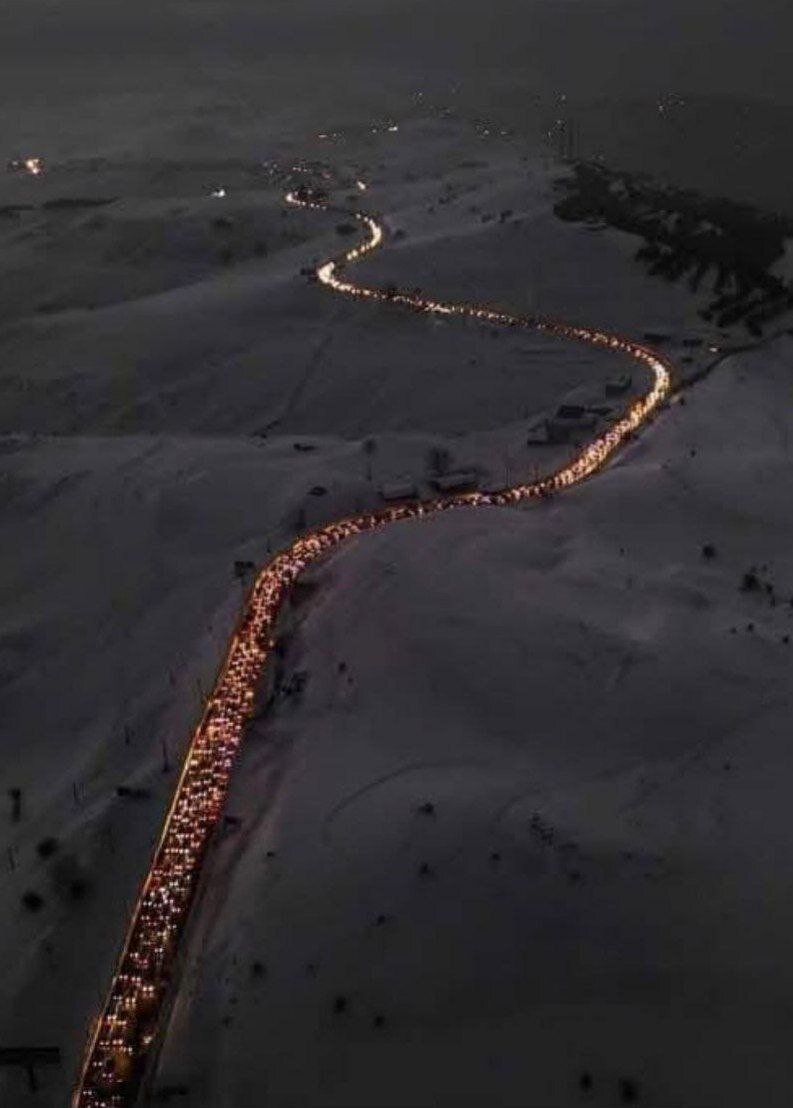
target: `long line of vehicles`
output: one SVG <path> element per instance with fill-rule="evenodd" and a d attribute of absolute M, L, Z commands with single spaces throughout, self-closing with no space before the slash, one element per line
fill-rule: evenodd
<path fill-rule="evenodd" d="M 366 237 L 346 252 L 316 267 L 316 279 L 334 292 L 360 300 L 395 303 L 419 312 L 478 320 L 488 325 L 533 329 L 627 354 L 651 373 L 651 387 L 621 417 L 556 471 L 529 484 L 520 484 L 495 492 L 450 490 L 426 501 L 403 500 L 322 526 L 301 535 L 263 567 L 259 573 L 200 722 L 191 740 L 153 859 L 139 893 L 105 1003 L 93 1025 L 73 1101 L 74 1108 L 128 1108 L 134 1101 L 174 983 L 179 946 L 208 850 L 210 837 L 222 813 L 236 752 L 253 708 L 256 690 L 275 645 L 275 629 L 279 613 L 297 579 L 310 566 L 356 536 L 406 520 L 420 519 L 445 511 L 486 506 L 505 506 L 548 496 L 580 482 L 601 468 L 616 450 L 652 416 L 670 393 L 673 367 L 666 357 L 628 338 L 543 317 L 520 317 L 483 305 L 446 302 L 390 288 L 385 291 L 352 283 L 344 277 L 346 268 L 376 250 L 384 240 L 384 228 L 375 216 L 359 212 L 348 212 L 366 230 Z M 289 205 L 320 211 L 327 210 L 326 201 L 304 187 L 286 196 Z"/>

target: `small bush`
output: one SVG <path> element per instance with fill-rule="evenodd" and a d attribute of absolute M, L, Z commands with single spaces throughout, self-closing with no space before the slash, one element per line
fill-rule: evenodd
<path fill-rule="evenodd" d="M 125 785 L 119 785 L 116 789 L 116 793 L 118 797 L 127 799 L 140 800 L 147 799 L 151 796 L 149 790 L 145 788 Z"/>
<path fill-rule="evenodd" d="M 87 880 L 83 877 L 75 877 L 69 883 L 67 887 L 69 896 L 72 900 L 79 901 L 84 900 L 89 891 L 89 885 Z"/>
<path fill-rule="evenodd" d="M 174 1098 L 187 1096 L 189 1092 L 189 1086 L 182 1084 L 164 1085 L 155 1095 L 155 1098 L 160 1101 L 166 1103 L 170 1102 Z"/>
<path fill-rule="evenodd" d="M 621 1078 L 619 1082 L 620 1101 L 625 1104 L 633 1104 L 638 1102 L 639 1096 L 638 1084 L 633 1080 L 629 1078 Z"/>
<path fill-rule="evenodd" d="M 42 859 L 46 859 L 52 856 L 58 850 L 58 842 L 56 838 L 52 837 L 46 837 L 39 842 L 36 848 L 37 852 Z"/>
<path fill-rule="evenodd" d="M 44 906 L 44 900 L 40 894 L 33 890 L 28 890 L 23 894 L 21 899 L 24 907 L 31 912 L 37 912 Z"/>

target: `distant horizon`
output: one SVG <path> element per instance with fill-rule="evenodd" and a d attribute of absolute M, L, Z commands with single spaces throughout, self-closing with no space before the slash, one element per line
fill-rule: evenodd
<path fill-rule="evenodd" d="M 793 6 L 770 0 L 751 5 L 705 0 L 694 6 L 679 0 L 661 5 L 643 0 L 492 0 L 485 13 L 469 0 L 279 0 L 265 9 L 253 0 L 169 0 L 132 5 L 120 0 L 75 0 L 68 7 L 50 0 L 8 0 L 0 16 L 0 131 L 6 158 L 24 149 L 53 158 L 159 149 L 186 136 L 203 135 L 217 153 L 252 151 L 249 135 L 269 141 L 410 109 L 416 92 L 424 91 L 424 104 L 454 102 L 464 114 L 487 116 L 535 136 L 556 104 L 582 113 L 587 150 L 600 152 L 616 166 L 666 175 L 683 184 L 791 213 L 793 155 L 787 140 L 793 108 L 793 73 L 786 46 L 793 36 Z M 682 130 L 675 115 L 653 112 L 653 101 L 676 95 L 704 110 L 686 112 Z M 735 113 L 757 110 L 746 127 Z"/>
<path fill-rule="evenodd" d="M 478 4 L 456 0 L 298 0 L 263 7 L 252 0 L 197 2 L 186 0 L 131 5 L 121 1 L 74 0 L 68 7 L 50 0 L 8 0 L 0 17 L 0 58 L 12 71 L 35 62 L 38 86 L 51 73 L 83 60 L 147 64 L 155 59 L 176 58 L 191 64 L 218 58 L 231 65 L 284 61 L 309 69 L 321 58 L 363 71 L 372 64 L 391 71 L 428 69 L 428 74 L 461 68 L 460 79 L 486 77 L 491 66 L 520 75 L 529 89 L 551 91 L 558 86 L 574 97 L 632 97 L 660 91 L 793 103 L 793 76 L 788 46 L 793 37 L 793 7 L 778 0 L 739 4 L 716 0 L 701 0 L 695 5 L 676 0 L 659 5 L 653 0 L 496 0 L 491 0 L 484 15 Z"/>

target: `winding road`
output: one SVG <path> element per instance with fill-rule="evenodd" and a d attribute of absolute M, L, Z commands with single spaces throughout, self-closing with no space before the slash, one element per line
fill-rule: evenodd
<path fill-rule="evenodd" d="M 558 470 L 530 484 L 521 484 L 493 493 L 473 492 L 393 505 L 327 524 L 302 535 L 260 570 L 197 728 L 192 737 L 153 858 L 135 904 L 107 998 L 93 1025 L 73 1100 L 73 1108 L 127 1108 L 134 1103 L 152 1046 L 161 1028 L 176 975 L 178 952 L 206 856 L 209 840 L 223 810 L 236 752 L 254 705 L 255 691 L 274 648 L 276 620 L 291 589 L 304 570 L 352 538 L 405 520 L 420 519 L 443 511 L 515 505 L 523 501 L 545 497 L 582 481 L 603 467 L 620 445 L 649 419 L 671 392 L 673 365 L 661 354 L 628 338 L 543 317 L 522 317 L 481 305 L 447 302 L 353 284 L 345 278 L 345 269 L 378 248 L 384 240 L 383 228 L 374 216 L 353 212 L 367 236 L 350 250 L 316 268 L 317 281 L 334 292 L 362 300 L 398 304 L 421 313 L 478 320 L 490 325 L 534 330 L 627 354 L 651 373 L 650 391 L 632 403 L 626 413 Z M 322 211 L 327 207 L 304 189 L 287 195 L 289 205 Z"/>

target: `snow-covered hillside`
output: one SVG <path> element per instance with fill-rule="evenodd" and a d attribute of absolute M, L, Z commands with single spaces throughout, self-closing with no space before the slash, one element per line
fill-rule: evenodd
<path fill-rule="evenodd" d="M 190 1106 L 272 1104 L 577 1103 L 583 1073 L 592 1075 L 591 1103 L 614 1103 L 622 1079 L 655 1104 L 745 1103 L 734 1045 L 751 1052 L 752 1087 L 776 1104 L 787 904 L 774 879 L 787 776 L 784 736 L 793 586 L 789 522 L 779 484 L 788 466 L 789 347 L 784 343 L 722 364 L 604 474 L 567 497 L 520 512 L 487 510 L 404 526 L 357 543 L 313 575 L 295 598 L 278 694 L 246 739 L 223 827 L 210 867 L 155 1088 L 187 1085 Z M 441 324 L 391 309 L 342 302 L 298 275 L 301 267 L 338 249 L 337 218 L 281 209 L 281 186 L 257 163 L 104 157 L 95 164 L 54 162 L 40 179 L 9 175 L 0 186 L 0 366 L 3 532 L 0 640 L 5 879 L 2 888 L 0 1044 L 57 1044 L 64 1058 L 29 1095 L 23 1071 L 0 1071 L 0 1101 L 24 1108 L 64 1104 L 196 718 L 255 566 L 307 526 L 377 503 L 382 482 L 407 480 L 424 496 L 439 454 L 495 488 L 558 464 L 575 444 L 527 446 L 528 428 L 566 399 L 604 407 L 604 383 L 626 369 L 620 361 L 527 334 Z M 559 223 L 550 212 L 556 168 L 516 142 L 436 120 L 336 139 L 279 140 L 279 165 L 320 159 L 370 186 L 362 202 L 384 211 L 393 238 L 364 271 L 369 279 L 546 312 L 635 334 L 660 333 L 685 371 L 700 371 L 729 338 L 706 330 L 690 295 L 639 273 L 630 237 Z M 738 588 L 753 565 L 758 585 Z M 698 1070 L 687 1044 L 700 1038 Z M 107 199 L 91 208 L 63 200 Z"/>
<path fill-rule="evenodd" d="M 395 528 L 342 553 L 313 578 L 310 600 L 294 613 L 280 700 L 255 726 L 242 754 L 227 810 L 241 820 L 218 845 L 164 1055 L 159 1084 L 187 1087 L 190 1105 L 295 1104 L 616 1104 L 636 1088 L 639 1102 L 659 1106 L 785 1104 L 790 1080 L 784 1032 L 792 981 L 787 956 L 793 901 L 783 876 L 793 859 L 786 829 L 792 764 L 789 740 L 793 619 L 793 530 L 781 489 L 792 465 L 789 421 L 780 415 L 791 389 L 791 344 L 732 362 L 697 388 L 611 470 L 557 502 L 524 511 L 462 513 Z"/>

